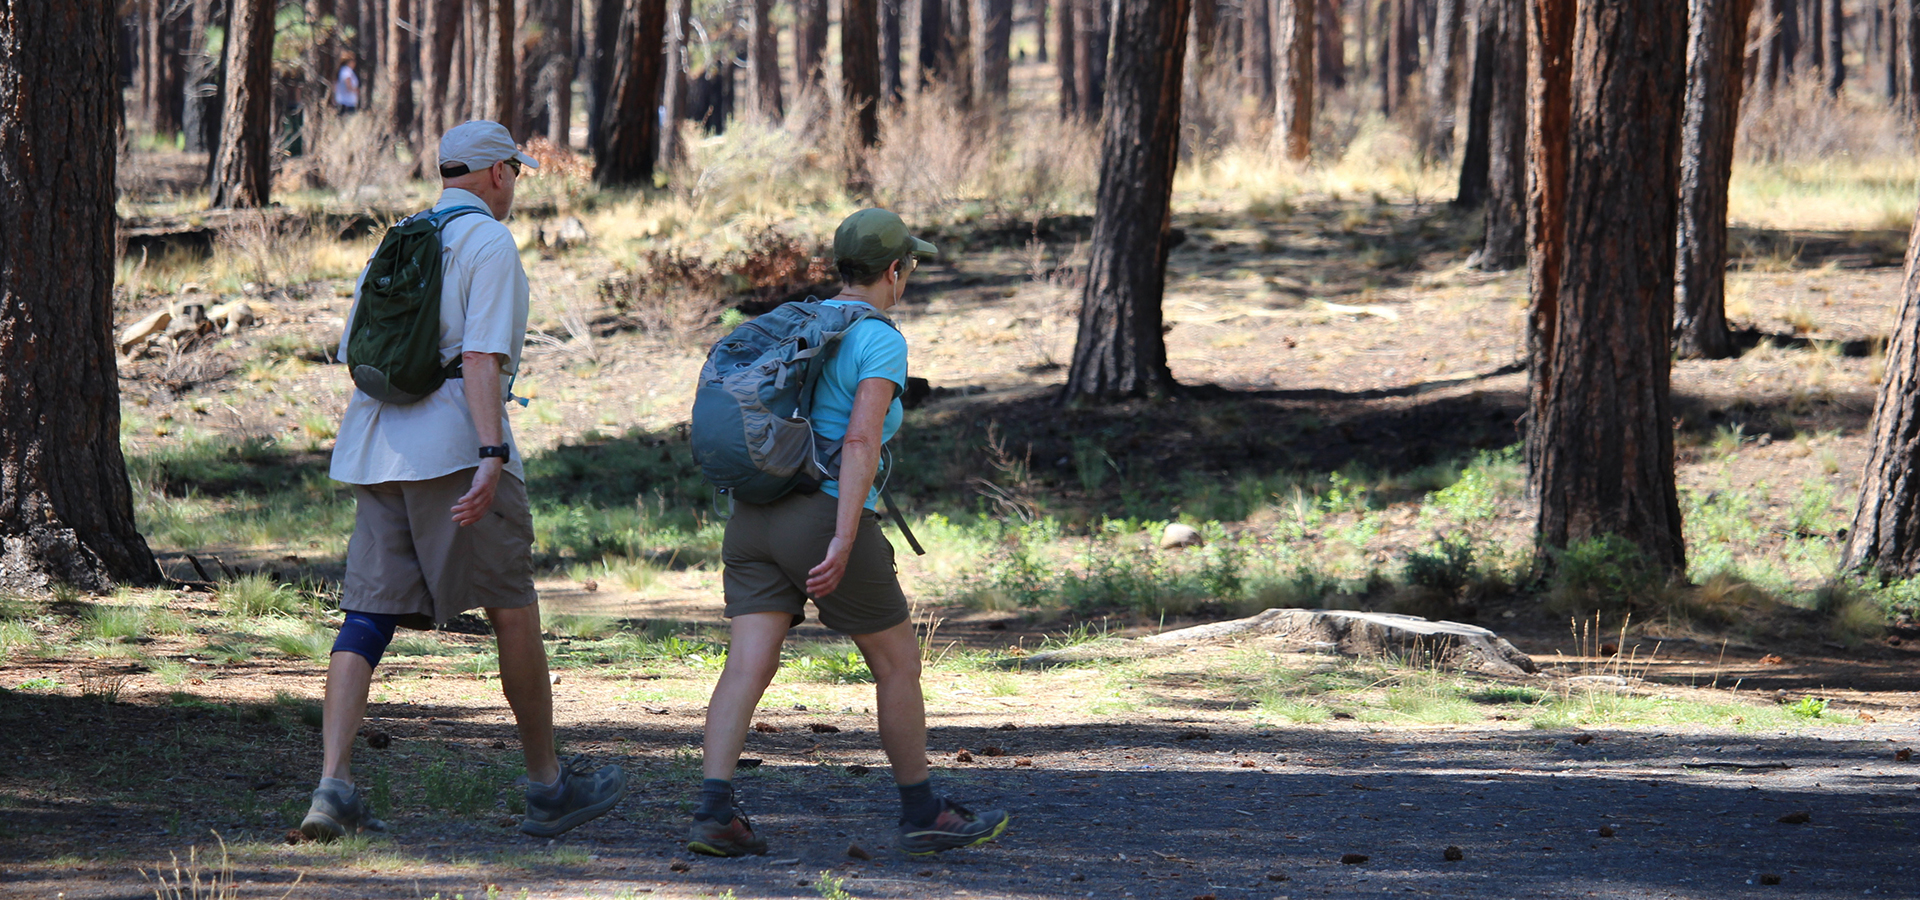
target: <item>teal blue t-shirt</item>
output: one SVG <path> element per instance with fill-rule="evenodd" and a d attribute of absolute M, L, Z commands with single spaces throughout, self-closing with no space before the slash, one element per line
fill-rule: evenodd
<path fill-rule="evenodd" d="M 845 438 L 859 382 L 869 378 L 885 378 L 895 385 L 894 397 L 883 422 L 882 442 L 890 440 L 898 430 L 904 413 L 900 397 L 906 388 L 908 347 L 904 335 L 886 322 L 869 320 L 856 324 L 843 338 L 827 365 L 817 386 L 812 409 L 812 421 L 816 435 L 829 441 L 839 441 Z M 877 477 L 865 503 L 866 508 L 876 509 L 880 481 Z M 840 496 L 837 479 L 823 483 L 822 490 L 836 498 Z M 844 307 L 868 306 L 857 301 L 827 300 L 825 304 Z"/>

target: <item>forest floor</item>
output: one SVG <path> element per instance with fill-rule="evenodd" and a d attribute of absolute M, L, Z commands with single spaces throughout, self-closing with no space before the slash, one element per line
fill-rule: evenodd
<path fill-rule="evenodd" d="M 122 364 L 123 428 L 144 526 L 176 590 L 4 599 L 0 689 L 0 896 L 149 897 L 174 860 L 242 897 L 1143 897 L 1585 897 L 1910 896 L 1920 768 L 1897 753 L 1920 742 L 1920 637 L 1905 607 L 1874 608 L 1874 623 L 1842 622 L 1819 602 L 1851 504 L 1901 279 L 1902 232 L 1739 231 L 1728 310 L 1751 348 L 1735 360 L 1674 363 L 1676 442 L 1697 588 L 1671 604 L 1600 603 L 1495 584 L 1525 544 L 1531 517 L 1499 453 L 1519 440 L 1525 275 L 1472 270 L 1473 220 L 1432 202 L 1303 194 L 1282 203 L 1181 202 L 1165 307 L 1169 361 L 1187 396 L 1105 410 L 1056 407 L 1072 348 L 1085 219 L 947 223 L 933 233 L 944 257 L 916 276 L 898 318 L 932 394 L 903 431 L 901 479 L 931 554 L 901 562 L 926 645 L 932 757 L 940 784 L 963 803 L 1012 811 L 1013 827 L 997 844 L 922 861 L 892 851 L 894 800 L 872 725 L 869 677 L 846 641 L 804 625 L 762 710 L 738 785 L 771 854 L 741 861 L 691 858 L 680 843 L 696 786 L 703 701 L 725 653 L 712 515 L 695 510 L 679 432 L 711 324 L 682 328 L 619 307 L 623 246 L 526 254 L 536 305 L 514 426 L 543 510 L 537 544 L 564 750 L 626 766 L 632 791 L 615 813 L 552 842 L 516 833 L 518 754 L 483 624 L 402 638 L 380 670 L 358 771 L 392 830 L 334 846 L 286 842 L 318 770 L 317 702 L 352 501 L 323 476 L 348 382 L 323 356 L 337 337 L 365 242 L 319 245 L 292 262 L 266 236 L 224 244 L 207 270 L 158 264 L 131 274 L 118 321 L 126 325 L 198 282 L 210 297 L 260 300 L 258 325 L 137 353 Z M 1440 613 L 1493 627 L 1543 664 L 1542 675 L 1509 679 L 1240 640 L 1164 656 L 1023 669 L 1028 650 L 1142 634 L 1260 608 L 1259 566 L 1317 584 L 1299 602 Z M 1240 594 L 1194 600 L 1167 586 L 1201 563 L 1151 550 L 1159 522 L 1203 524 L 1215 548 L 1242 547 Z M 1452 531 L 1473 531 L 1483 589 L 1439 602 L 1395 580 L 1402 564 Z M 1076 595 L 1011 563 L 1123 571 L 1162 592 L 1137 606 Z M 1474 513 L 1435 497 L 1475 472 L 1492 480 Z M 530 247 L 538 216 L 514 223 Z"/>

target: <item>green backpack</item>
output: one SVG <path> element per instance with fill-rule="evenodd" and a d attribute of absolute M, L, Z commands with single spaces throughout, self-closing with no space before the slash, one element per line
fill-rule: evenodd
<path fill-rule="evenodd" d="M 392 404 L 411 404 L 436 391 L 449 377 L 460 377 L 460 359 L 442 365 L 439 360 L 441 295 L 443 274 L 441 233 L 446 224 L 462 216 L 486 212 L 476 207 L 464 206 L 437 211 L 431 210 L 410 216 L 389 228 L 368 266 L 349 333 L 346 363 L 356 387 L 373 399 Z"/>

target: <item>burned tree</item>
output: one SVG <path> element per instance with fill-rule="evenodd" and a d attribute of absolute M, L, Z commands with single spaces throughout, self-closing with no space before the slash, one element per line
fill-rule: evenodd
<path fill-rule="evenodd" d="M 1909 240 L 1898 321 L 1886 356 L 1885 377 L 1879 392 L 1870 433 L 1870 455 L 1863 473 L 1859 498 L 1842 559 L 1843 569 L 1871 569 L 1894 577 L 1910 577 L 1920 573 L 1920 218 L 1916 218 L 1915 229 Z"/>
<path fill-rule="evenodd" d="M 662 92 L 665 59 L 660 46 L 665 29 L 667 0 L 601 0 L 623 4 L 614 47 L 617 51 L 606 106 L 607 120 L 601 125 L 605 148 L 595 162 L 594 179 L 598 185 L 650 184 L 659 147 L 657 105 Z"/>
<path fill-rule="evenodd" d="M 212 207 L 265 207 L 270 198 L 272 117 L 271 72 L 274 35 L 271 0 L 231 0 L 226 52 L 226 95 L 219 146 L 213 168 Z"/>
<path fill-rule="evenodd" d="M 1526 160 L 1528 75 L 1527 70 L 1528 39 L 1525 0 L 1486 0 L 1481 13 L 1489 18 L 1488 28 L 1493 28 L 1487 135 L 1487 191 L 1485 238 L 1479 262 L 1481 269 L 1498 272 L 1515 268 L 1526 262 L 1528 217 L 1526 208 L 1527 176 Z"/>
<path fill-rule="evenodd" d="M 0 588 L 41 591 L 58 582 L 97 591 L 119 583 L 153 583 L 160 577 L 149 548 L 135 527 L 132 496 L 120 445 L 118 377 L 112 341 L 117 133 L 122 113 L 116 70 L 115 4 L 106 0 L 6 0 L 0 3 L 0 213 L 12 231 L 0 245 L 0 394 L 0 538 Z"/>
<path fill-rule="evenodd" d="M 1739 116 L 1747 26 L 1754 0 L 1691 0 L 1684 118 L 1681 135 L 1681 196 L 1677 229 L 1676 314 L 1675 328 L 1676 350 L 1684 358 L 1721 359 L 1735 351 L 1725 317 L 1725 272 L 1727 257 L 1727 203 L 1736 128 Z"/>
<path fill-rule="evenodd" d="M 1315 29 L 1316 0 L 1276 0 L 1273 21 L 1276 94 L 1275 145 L 1289 160 L 1304 161 L 1310 156 L 1314 92 L 1314 53 L 1317 35 Z"/>
<path fill-rule="evenodd" d="M 1170 234 L 1171 189 L 1176 168 L 1189 0 L 1121 0 L 1116 6 L 1111 70 L 1106 103 L 1094 232 L 1076 344 L 1063 399 L 1101 401 L 1168 394 L 1176 388 L 1166 359 L 1161 307 Z"/>

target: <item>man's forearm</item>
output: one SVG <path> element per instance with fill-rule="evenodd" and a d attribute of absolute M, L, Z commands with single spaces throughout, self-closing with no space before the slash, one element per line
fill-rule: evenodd
<path fill-rule="evenodd" d="M 500 354 L 469 352 L 462 355 L 462 370 L 466 401 L 475 426 L 480 446 L 495 446 L 503 443 L 501 380 L 500 366 L 503 359 Z"/>

